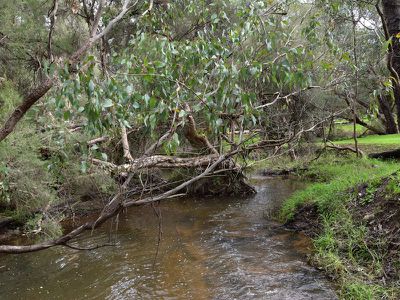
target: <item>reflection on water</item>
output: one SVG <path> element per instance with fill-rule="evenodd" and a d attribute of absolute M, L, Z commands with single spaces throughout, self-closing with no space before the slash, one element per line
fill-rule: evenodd
<path fill-rule="evenodd" d="M 321 274 L 305 262 L 310 241 L 302 235 L 286 231 L 267 217 L 299 184 L 293 180 L 271 179 L 259 179 L 255 181 L 259 193 L 248 199 L 219 199 L 215 198 L 172 200 L 161 204 L 163 235 L 158 255 L 155 259 L 158 237 L 158 221 L 151 207 L 134 208 L 120 216 L 117 233 L 112 236 L 116 246 L 100 248 L 92 251 L 78 251 L 59 247 L 36 253 L 10 256 L 0 256 L 0 299 L 215 299 L 337 299 L 331 287 Z M 106 224 L 91 237 L 87 236 L 80 244 L 87 246 L 89 240 L 92 246 L 109 240 L 110 226 Z"/>

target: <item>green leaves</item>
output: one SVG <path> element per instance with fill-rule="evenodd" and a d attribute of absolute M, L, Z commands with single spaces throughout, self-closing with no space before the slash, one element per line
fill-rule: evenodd
<path fill-rule="evenodd" d="M 171 155 L 175 154 L 177 150 L 180 145 L 179 135 L 175 132 L 172 136 L 172 137 L 168 142 L 164 144 L 163 148 L 165 152 L 169 155 Z"/>
<path fill-rule="evenodd" d="M 170 15 L 160 10 L 142 20 L 138 27 L 140 31 L 133 33 L 129 44 L 110 44 L 113 50 L 107 70 L 102 70 L 97 58 L 90 56 L 85 60 L 83 70 L 76 76 L 65 74 L 59 110 L 63 112 L 66 119 L 83 118 L 92 131 L 111 131 L 122 124 L 134 127 L 146 127 L 153 138 L 174 122 L 185 122 L 187 117 L 186 104 L 190 106 L 191 113 L 209 133 L 217 135 L 225 130 L 230 121 L 220 117 L 222 112 L 227 115 L 240 115 L 240 122 L 247 128 L 252 128 L 268 122 L 271 117 L 267 111 L 258 111 L 255 107 L 270 100 L 266 95 L 284 94 L 306 87 L 322 71 L 334 70 L 334 66 L 328 59 L 316 67 L 313 63 L 322 43 L 315 43 L 319 39 L 333 38 L 326 34 L 319 36 L 321 17 L 311 14 L 303 23 L 277 14 L 266 14 L 266 4 L 262 1 L 251 1 L 245 5 L 241 2 L 223 1 L 213 2 L 185 0 L 185 10 L 176 3 L 171 3 Z M 179 141 L 175 140 L 168 149 L 172 151 Z M 297 12 L 288 12 L 297 17 Z M 185 30 L 178 30 L 184 24 Z"/>

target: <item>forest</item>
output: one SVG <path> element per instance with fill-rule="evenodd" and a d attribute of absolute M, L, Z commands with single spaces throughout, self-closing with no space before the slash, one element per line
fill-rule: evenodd
<path fill-rule="evenodd" d="M 11 299 L 56 299 L 372 299 L 400 299 L 400 0 L 16 0 L 0 0 L 0 298 Z M 81 281 L 71 274 L 73 266 L 79 266 Z M 61 289 L 60 281 L 69 289 Z"/>

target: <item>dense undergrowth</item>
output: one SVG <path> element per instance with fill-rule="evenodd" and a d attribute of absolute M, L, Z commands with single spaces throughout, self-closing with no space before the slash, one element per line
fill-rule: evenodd
<path fill-rule="evenodd" d="M 305 221 L 308 232 L 314 239 L 314 245 L 316 250 L 313 260 L 331 276 L 336 279 L 340 287 L 340 296 L 345 299 L 400 299 L 400 262 L 399 251 L 400 217 L 400 177 L 398 172 L 400 168 L 399 162 L 386 162 L 369 159 L 359 159 L 352 156 L 339 157 L 331 155 L 327 155 L 312 163 L 301 175 L 312 182 L 306 189 L 297 192 L 287 200 L 281 211 L 281 219 L 286 222 Z M 314 224 L 314 230 L 309 230 Z"/>
<path fill-rule="evenodd" d="M 5 218 L 11 219 L 15 225 L 23 228 L 26 233 L 34 232 L 45 238 L 58 236 L 63 232 L 59 222 L 64 218 L 66 203 L 68 203 L 68 209 L 72 211 L 75 203 L 91 195 L 97 196 L 101 193 L 112 192 L 115 188 L 115 184 L 111 178 L 102 172 L 84 169 L 83 151 L 87 151 L 86 144 L 80 141 L 85 139 L 84 133 L 69 134 L 62 122 L 50 124 L 51 115 L 39 108 L 31 111 L 28 115 L 19 125 L 16 131 L 0 144 L 0 219 Z M 0 121 L 4 122 L 5 117 L 18 101 L 20 97 L 11 84 L 7 83 L 0 88 L 0 102 L 1 108 Z"/>

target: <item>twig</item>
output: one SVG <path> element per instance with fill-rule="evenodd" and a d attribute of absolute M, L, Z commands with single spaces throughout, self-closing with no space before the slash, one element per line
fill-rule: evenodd
<path fill-rule="evenodd" d="M 93 247 L 87 247 L 87 248 L 75 246 L 71 245 L 67 243 L 64 243 L 63 245 L 69 248 L 76 250 L 89 251 L 105 247 L 114 246 L 116 245 L 114 244 L 109 244 L 97 245 Z"/>
<path fill-rule="evenodd" d="M 163 234 L 162 223 L 162 217 L 161 210 L 158 206 L 157 209 L 154 204 L 155 203 L 152 203 L 152 207 L 154 212 L 157 217 L 158 221 L 158 235 L 157 246 L 155 255 L 153 263 L 153 269 L 154 269 L 159 252 L 161 242 Z"/>

